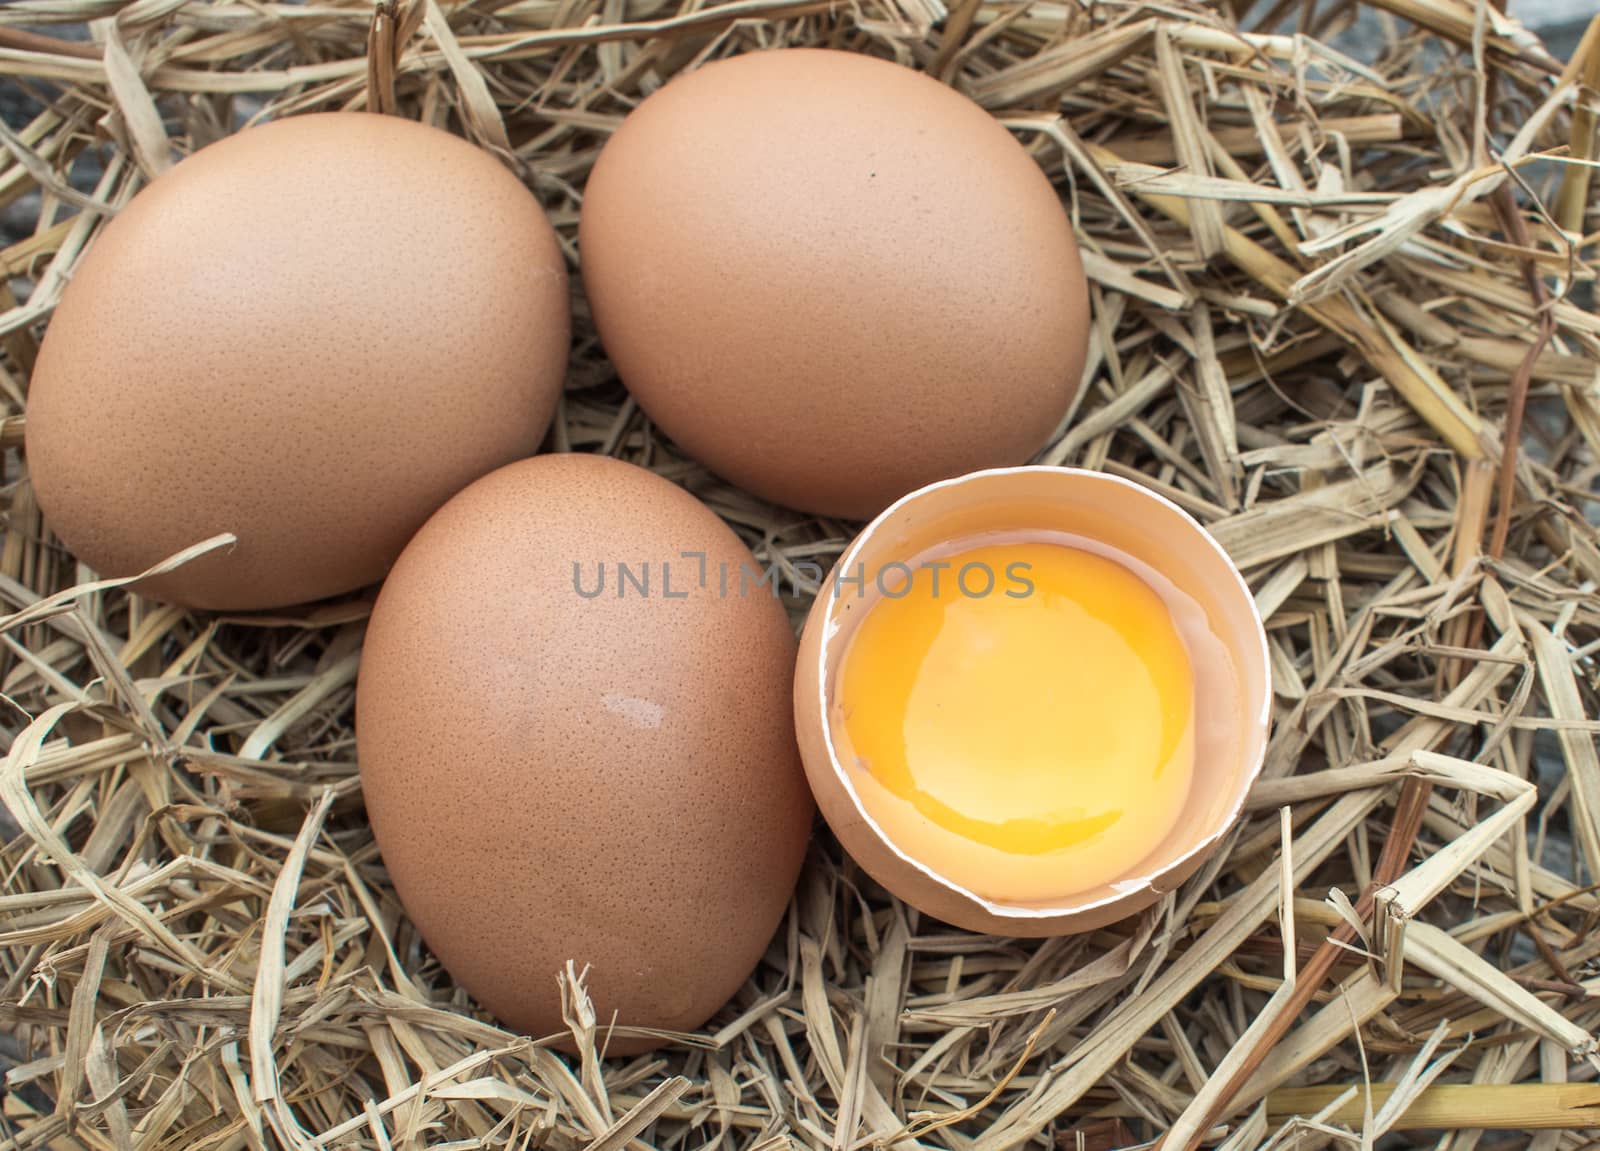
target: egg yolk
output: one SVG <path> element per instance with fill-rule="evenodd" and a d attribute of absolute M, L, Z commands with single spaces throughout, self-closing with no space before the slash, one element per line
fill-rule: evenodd
<path fill-rule="evenodd" d="M 913 859 L 979 895 L 1002 902 L 1045 902 L 1123 878 L 1173 830 L 1188 796 L 1194 765 L 1194 682 L 1188 653 L 1164 598 L 1129 568 L 1103 555 L 1056 543 L 1026 542 L 973 547 L 880 579 L 880 592 L 849 639 L 837 675 L 829 723 L 843 763 L 852 764 L 857 794 L 883 833 Z"/>

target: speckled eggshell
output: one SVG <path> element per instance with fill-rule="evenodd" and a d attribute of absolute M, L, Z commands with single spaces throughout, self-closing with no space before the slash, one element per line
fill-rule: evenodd
<path fill-rule="evenodd" d="M 408 546 L 383 587 L 367 633 L 357 696 L 358 750 L 367 809 L 395 889 L 426 941 L 455 979 L 508 1027 L 539 1037 L 563 1030 L 556 975 L 569 961 L 592 968 L 588 984 L 600 1022 L 682 1031 L 698 1027 L 729 999 L 753 970 L 781 920 L 802 863 L 814 813 L 792 729 L 791 695 L 796 641 L 785 613 L 766 587 L 739 594 L 739 565 L 755 562 L 736 535 L 692 495 L 646 470 L 602 456 L 548 455 L 512 464 L 476 482 L 443 507 Z M 651 1048 L 649 1039 L 614 1037 L 607 1050 L 621 1055 Z M 648 595 L 616 580 L 619 561 L 638 579 L 648 563 Z M 730 574 L 728 595 L 719 594 L 723 564 Z"/>
<path fill-rule="evenodd" d="M 202 539 L 231 530 L 238 545 L 141 584 L 147 595 L 195 607 L 234 610 L 288 605 L 345 592 L 379 580 L 411 535 L 440 504 L 476 477 L 536 450 L 552 416 L 568 354 L 570 305 L 565 266 L 552 229 L 533 195 L 494 156 L 444 131 L 385 115 L 339 113 L 300 116 L 245 130 L 197 152 L 138 194 L 92 243 L 49 324 L 31 384 L 25 433 L 29 470 L 48 524 L 80 559 L 106 576 L 129 576 Z"/>
<path fill-rule="evenodd" d="M 607 143 L 587 183 L 579 230 L 583 280 L 605 348 L 642 409 L 684 449 L 720 475 L 766 498 L 810 512 L 866 518 L 916 486 L 976 469 L 1024 463 L 1046 443 L 1064 416 L 1084 370 L 1089 324 L 1087 285 L 1069 219 L 1042 168 L 992 116 L 972 100 L 922 73 L 876 58 L 831 50 L 787 49 L 734 56 L 680 76 L 640 103 Z"/>

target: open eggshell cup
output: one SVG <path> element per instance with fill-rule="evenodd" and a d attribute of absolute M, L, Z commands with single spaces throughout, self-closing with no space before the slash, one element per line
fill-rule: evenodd
<path fill-rule="evenodd" d="M 847 852 L 884 887 L 924 913 L 973 931 L 1012 936 L 1051 936 L 1088 931 L 1127 917 L 1152 904 L 1195 872 L 1236 819 L 1263 762 L 1269 725 L 1271 688 L 1265 632 L 1250 591 L 1222 548 L 1177 505 L 1127 480 L 1078 469 L 1037 466 L 982 471 L 927 486 L 900 499 L 872 521 L 845 551 L 819 594 L 802 633 L 794 691 L 796 726 L 805 768 L 821 812 Z M 873 603 L 848 577 L 866 572 L 868 588 L 884 564 L 902 563 L 952 542 L 995 533 L 1017 536 L 1066 534 L 1100 542 L 1155 570 L 1200 606 L 1225 655 L 1219 663 L 1233 675 L 1227 715 L 1206 714 L 1206 686 L 1197 660 L 1197 725 L 1194 776 L 1184 813 L 1164 840 L 1126 877 L 1044 904 L 1004 904 L 962 888 L 895 845 L 868 814 L 837 752 L 829 723 L 829 692 L 854 624 Z M 835 591 L 842 571 L 851 590 Z"/>

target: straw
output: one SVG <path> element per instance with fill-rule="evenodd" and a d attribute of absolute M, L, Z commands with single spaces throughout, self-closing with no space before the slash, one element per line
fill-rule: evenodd
<path fill-rule="evenodd" d="M 762 0 L 664 5 L 655 0 L 321 0 L 308 4 L 188 0 L 19 0 L 0 8 L 0 82 L 35 101 L 0 133 L 0 203 L 24 231 L 0 252 L 0 433 L 9 510 L 0 547 L 0 706 L 9 749 L 0 768 L 0 1054 L 13 1059 L 0 1105 L 0 1149 L 547 1148 L 557 1151 L 1009 1151 L 1020 1148 L 1365 1146 L 1397 1131 L 1448 1130 L 1455 1151 L 1492 1129 L 1505 1147 L 1573 1150 L 1599 1125 L 1600 729 L 1600 322 L 1593 313 L 1598 22 L 1566 63 L 1492 5 L 1455 0 L 1355 3 L 1027 0 Z M 161 607 L 82 567 L 47 533 L 22 458 L 28 383 L 45 323 L 99 225 L 168 164 L 241 124 L 328 108 L 425 119 L 491 149 L 541 197 L 574 268 L 581 187 L 605 139 L 645 94 L 708 57 L 783 45 L 825 45 L 900 59 L 964 90 L 1008 127 L 1057 185 L 1078 231 L 1095 308 L 1088 369 L 1071 415 L 1038 459 L 1104 470 L 1150 486 L 1201 519 L 1241 565 L 1266 620 L 1275 686 L 1274 736 L 1243 822 L 1201 872 L 1147 914 L 1077 939 L 1022 941 L 974 936 L 929 920 L 887 896 L 820 831 L 786 921 L 747 986 L 702 1030 L 633 1060 L 601 1057 L 618 1028 L 579 970 L 560 971 L 569 1027 L 562 1036 L 516 1037 L 478 1010 L 428 953 L 394 896 L 361 809 L 352 692 L 372 592 L 269 615 L 217 618 Z M 766 506 L 707 474 L 652 428 L 607 364 L 575 276 L 574 357 L 551 446 L 633 459 L 688 487 L 781 571 L 795 620 L 855 527 Z M 1341 33 L 1360 12 L 1374 17 L 1364 47 Z"/>

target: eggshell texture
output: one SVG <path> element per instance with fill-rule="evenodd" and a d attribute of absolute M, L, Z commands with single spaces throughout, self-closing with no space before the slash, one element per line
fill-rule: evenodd
<path fill-rule="evenodd" d="M 802 862 L 814 812 L 795 744 L 790 698 L 796 643 L 779 601 L 753 583 L 740 595 L 739 568 L 755 561 L 733 532 L 692 496 L 651 472 L 605 457 L 554 454 L 512 464 L 469 486 L 430 520 L 401 556 L 380 594 L 366 639 L 357 697 L 358 749 L 367 810 L 400 900 L 440 961 L 478 1001 L 510 1027 L 539 1037 L 563 1030 L 556 976 L 568 960 L 591 967 L 590 990 L 600 1022 L 674 1030 L 695 1029 L 728 1000 L 754 968 L 780 922 Z M 617 1037 L 607 1049 L 619 1054 L 648 1050 L 652 1040 Z M 634 582 L 618 584 L 618 562 L 627 564 Z M 648 564 L 648 595 L 637 589 Z"/>
<path fill-rule="evenodd" d="M 1197 870 L 1237 818 L 1263 763 L 1270 723 L 1271 681 L 1265 632 L 1249 588 L 1220 546 L 1178 506 L 1128 480 L 1075 468 L 1021 467 L 989 470 L 932 485 L 898 500 L 851 542 L 816 598 L 801 638 L 794 689 L 795 722 L 805 768 L 820 811 L 846 851 L 885 888 L 925 913 L 966 929 L 1008 936 L 1053 936 L 1093 930 L 1147 908 Z M 834 747 L 828 720 L 832 684 L 855 620 L 871 602 L 844 584 L 866 572 L 868 585 L 885 565 L 913 558 L 939 543 L 982 535 L 1059 532 L 1099 541 L 1153 568 L 1196 602 L 1212 630 L 1203 649 L 1185 635 L 1196 669 L 1196 758 L 1192 788 L 1178 823 L 1132 875 L 1047 904 L 1008 904 L 982 897 L 940 876 L 937 859 L 915 858 L 889 839 L 865 810 Z"/>
<path fill-rule="evenodd" d="M 239 544 L 142 584 L 145 594 L 199 608 L 242 609 L 288 605 L 348 591 L 377 580 L 430 513 L 472 479 L 536 450 L 551 418 L 565 369 L 569 339 L 569 292 L 561 251 L 537 200 L 496 158 L 449 133 L 389 116 L 339 113 L 301 116 L 242 131 L 198 152 L 147 187 L 106 227 L 86 253 L 48 328 L 31 384 L 25 435 L 29 470 L 48 523 L 79 558 L 106 576 L 129 576 L 202 539 L 231 530 Z"/>
<path fill-rule="evenodd" d="M 1084 369 L 1089 321 L 1086 282 L 1068 218 L 1047 177 L 1007 130 L 970 99 L 927 76 L 882 60 L 844 52 L 793 48 L 720 60 L 676 79 L 641 103 L 608 142 L 587 183 L 579 231 L 583 280 L 605 348 L 642 409 L 685 450 L 722 476 L 764 497 L 807 511 L 863 518 L 924 483 L 984 467 L 1023 463 L 1044 445 L 1064 416 Z"/>

